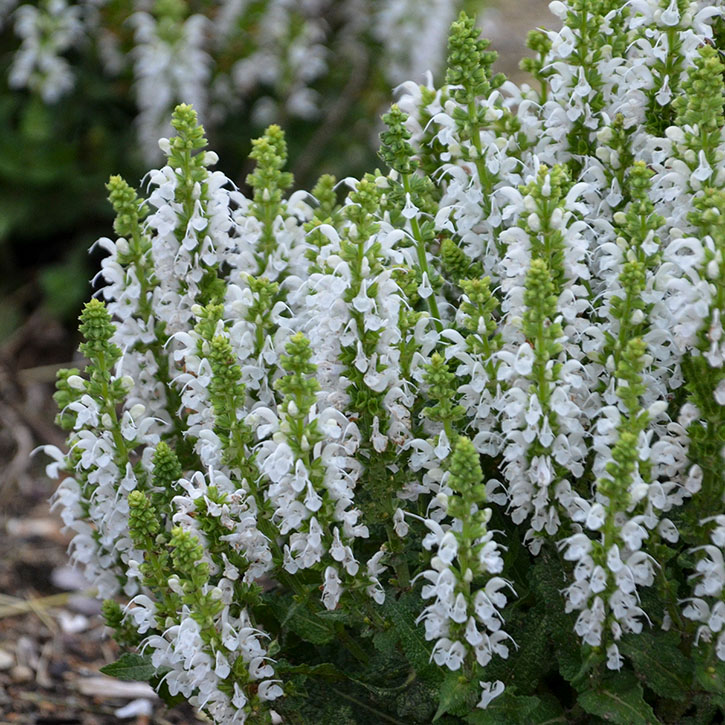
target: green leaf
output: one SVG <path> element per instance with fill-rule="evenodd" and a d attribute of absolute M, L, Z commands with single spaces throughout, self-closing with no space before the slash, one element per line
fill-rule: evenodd
<path fill-rule="evenodd" d="M 124 653 L 116 662 L 106 665 L 99 670 L 105 674 L 126 681 L 141 681 L 148 682 L 156 673 L 156 668 L 152 665 L 150 656 L 133 653 Z"/>
<path fill-rule="evenodd" d="M 386 657 L 390 657 L 394 653 L 399 637 L 394 627 L 392 627 L 387 630 L 376 633 L 373 637 L 373 644 L 376 650 Z"/>
<path fill-rule="evenodd" d="M 642 687 L 639 683 L 631 684 L 631 679 L 616 676 L 605 680 L 600 688 L 588 690 L 579 694 L 578 703 L 586 712 L 598 716 L 607 721 L 623 725 L 652 725 L 658 722 L 650 705 L 644 700 Z"/>
<path fill-rule="evenodd" d="M 153 687 L 163 702 L 169 707 L 174 707 L 186 701 L 185 697 L 181 692 L 171 696 L 168 686 L 167 681 L 158 676 L 154 676 L 149 680 L 149 684 Z"/>
<path fill-rule="evenodd" d="M 392 597 L 387 597 L 383 606 L 384 613 L 392 620 L 399 637 L 402 648 L 408 660 L 419 674 L 435 670 L 430 664 L 430 650 L 423 636 L 422 629 L 415 624 L 415 620 L 422 606 L 420 598 L 416 594 L 411 593 L 403 595 L 397 600 Z"/>
<path fill-rule="evenodd" d="M 725 692 L 725 663 L 720 662 L 711 656 L 708 660 L 706 655 L 696 648 L 692 655 L 695 665 L 695 677 L 698 683 L 707 691 L 722 696 Z"/>
<path fill-rule="evenodd" d="M 560 591 L 567 583 L 562 567 L 553 553 L 545 549 L 541 554 L 538 562 L 530 569 L 530 578 L 539 603 L 546 611 L 546 623 L 551 644 L 562 676 L 568 681 L 576 686 L 587 673 L 590 663 L 583 656 L 581 645 L 573 632 L 574 620 L 573 616 L 565 613 L 563 599 Z"/>
<path fill-rule="evenodd" d="M 674 632 L 660 632 L 656 633 L 644 632 L 638 635 L 625 637 L 620 644 L 620 651 L 630 658 L 637 673 L 656 694 L 669 699 L 678 700 L 686 700 L 691 687 L 691 667 L 687 659 L 677 647 L 678 637 Z"/>
<path fill-rule="evenodd" d="M 306 603 L 295 601 L 292 596 L 275 596 L 267 599 L 267 602 L 280 623 L 280 627 L 291 631 L 302 639 L 312 644 L 321 645 L 330 643 L 336 638 L 333 627 L 310 611 Z"/>
<path fill-rule="evenodd" d="M 510 674 L 502 678 L 508 685 L 516 686 L 517 691 L 523 694 L 533 694 L 539 682 L 552 667 L 556 668 L 556 661 L 550 655 L 550 644 L 549 635 L 550 625 L 547 608 L 540 603 L 534 609 L 518 612 L 516 616 L 507 621 L 507 631 L 516 633 L 517 650 L 513 653 L 508 661 Z"/>
<path fill-rule="evenodd" d="M 471 681 L 459 672 L 448 671 L 440 688 L 439 705 L 432 722 L 438 721 L 445 713 L 461 714 L 460 710 L 468 711 L 474 707 L 477 698 L 479 685 L 476 680 Z"/>
<path fill-rule="evenodd" d="M 558 723 L 562 725 L 566 725 L 567 721 L 566 713 L 557 698 L 550 693 L 545 693 L 540 696 L 539 703 L 530 715 L 530 722 L 539 725 L 554 725 Z"/>

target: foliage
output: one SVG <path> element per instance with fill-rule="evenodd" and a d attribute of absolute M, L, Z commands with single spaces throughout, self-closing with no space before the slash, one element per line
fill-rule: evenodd
<path fill-rule="evenodd" d="M 598 723 L 710 723 L 725 705 L 725 483 L 722 464 L 725 423 L 725 154 L 722 65 L 712 26 L 719 9 L 678 1 L 551 2 L 564 28 L 530 35 L 537 58 L 528 63 L 541 87 L 533 91 L 490 75 L 493 57 L 465 14 L 451 26 L 449 86 L 407 84 L 385 120 L 381 156 L 392 170 L 344 180 L 344 200 L 328 176 L 310 193 L 290 189 L 285 136 L 276 125 L 254 142 L 248 197 L 212 168 L 216 161 L 191 106 L 178 105 L 171 119 L 176 134 L 159 142 L 168 163 L 148 174 L 149 194 L 140 196 L 117 176 L 109 182 L 118 239 L 102 239 L 104 288 L 80 315 L 87 369 L 62 371 L 58 383 L 59 424 L 69 431 L 68 454 L 48 445 L 49 473 L 65 472 L 54 498 L 74 536 L 72 554 L 105 599 L 104 615 L 129 654 L 107 670 L 123 677 L 147 677 L 165 696 L 185 698 L 218 723 Z"/>

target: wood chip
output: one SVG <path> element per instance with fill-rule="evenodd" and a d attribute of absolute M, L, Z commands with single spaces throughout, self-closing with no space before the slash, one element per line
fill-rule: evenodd
<path fill-rule="evenodd" d="M 7 670 L 14 666 L 15 662 L 15 658 L 13 654 L 3 649 L 0 649 L 0 671 Z"/>
<path fill-rule="evenodd" d="M 95 676 L 83 678 L 77 678 L 74 685 L 82 695 L 104 698 L 145 699 L 155 700 L 159 698 L 154 690 L 146 683 L 121 681 L 116 679 L 102 676 Z"/>

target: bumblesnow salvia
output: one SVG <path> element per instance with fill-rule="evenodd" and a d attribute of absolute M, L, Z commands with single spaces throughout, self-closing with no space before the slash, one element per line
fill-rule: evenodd
<path fill-rule="evenodd" d="M 219 172 L 193 108 L 181 104 L 172 115 L 175 135 L 159 143 L 168 163 L 147 175 L 141 195 L 117 176 L 108 183 L 118 237 L 102 239 L 104 285 L 80 316 L 86 369 L 60 372 L 57 421 L 69 432 L 67 453 L 46 445 L 50 474 L 61 478 L 54 502 L 74 536 L 70 554 L 97 588 L 116 639 L 154 672 L 150 682 L 164 695 L 181 695 L 217 723 L 398 722 L 534 723 L 541 722 L 713 722 L 725 702 L 725 333 L 725 140 L 722 132 L 725 23 L 721 6 L 683 0 L 573 0 L 549 4 L 562 30 L 531 33 L 533 88 L 492 74 L 495 55 L 464 13 L 451 26 L 445 84 L 405 82 L 384 121 L 380 155 L 388 169 L 339 182 L 325 175 L 311 192 L 293 191 L 283 132 L 275 125 L 254 142 L 246 195 Z"/>

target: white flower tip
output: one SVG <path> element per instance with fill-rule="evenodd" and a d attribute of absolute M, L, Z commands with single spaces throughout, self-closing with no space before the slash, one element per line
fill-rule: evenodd
<path fill-rule="evenodd" d="M 135 420 L 143 416 L 146 411 L 146 407 L 141 403 L 137 403 L 130 408 L 129 413 L 132 419 Z"/>
<path fill-rule="evenodd" d="M 67 378 L 67 382 L 70 387 L 75 390 L 84 390 L 86 384 L 85 380 L 81 377 L 77 375 L 72 375 Z"/>

